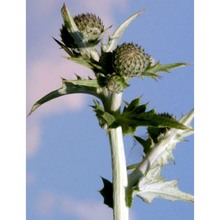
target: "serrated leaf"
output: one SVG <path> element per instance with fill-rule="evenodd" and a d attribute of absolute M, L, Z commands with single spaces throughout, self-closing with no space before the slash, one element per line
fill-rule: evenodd
<path fill-rule="evenodd" d="M 162 177 L 160 175 L 161 171 L 161 167 L 157 166 L 156 168 L 150 170 L 146 176 L 141 179 L 136 190 L 133 193 L 135 194 L 147 203 L 151 203 L 154 198 L 161 198 L 171 200 L 171 201 L 180 200 L 191 202 L 195 201 L 194 200 L 192 195 L 183 192 L 178 189 L 178 183 L 176 180 L 168 181 L 164 181 Z"/>
<path fill-rule="evenodd" d="M 139 97 L 135 99 L 130 102 L 131 103 L 125 102 L 126 106 L 124 109 L 124 112 L 129 111 L 131 111 L 135 108 L 140 105 L 140 97 Z"/>
<path fill-rule="evenodd" d="M 173 118 L 169 118 L 161 114 L 157 114 L 154 110 L 146 111 L 147 104 L 144 104 L 140 105 L 140 98 L 138 98 L 133 100 L 129 105 L 127 102 L 127 106 L 123 109 L 125 110 L 120 114 L 114 114 L 115 117 L 117 122 L 122 126 L 123 132 L 125 134 L 131 133 L 133 135 L 137 127 L 142 126 L 147 126 L 161 128 L 171 128 L 186 129 L 186 127 L 175 119 Z"/>
<path fill-rule="evenodd" d="M 91 63 L 86 61 L 84 58 L 80 57 L 67 57 L 67 59 L 75 62 L 76 63 L 86 67 L 90 69 L 93 69 L 93 65 L 91 65 Z"/>
<path fill-rule="evenodd" d="M 69 60 L 73 61 L 78 64 L 82 65 L 90 69 L 94 69 L 94 65 L 96 67 L 98 67 L 98 66 L 92 63 L 90 62 L 92 61 L 87 60 L 78 53 L 73 50 L 71 50 L 59 41 L 57 39 L 53 38 L 61 47 L 63 49 L 67 52 L 70 57 L 65 57 Z"/>
<path fill-rule="evenodd" d="M 176 147 L 177 143 L 183 141 L 185 137 L 190 135 L 193 134 L 193 130 L 190 125 L 193 119 L 194 113 L 193 109 L 188 115 L 182 117 L 179 121 L 179 122 L 187 127 L 185 130 L 173 128 L 167 130 L 162 139 L 157 143 L 154 146 L 151 150 L 149 154 L 145 156 L 137 168 L 130 174 L 128 178 L 129 186 L 131 187 L 135 186 L 142 177 L 151 169 L 158 166 L 163 166 L 169 162 L 173 157 L 172 152 Z"/>
<path fill-rule="evenodd" d="M 119 126 L 119 125 L 116 120 L 116 119 L 113 114 L 111 114 L 105 111 L 101 105 L 95 100 L 93 100 L 93 101 L 95 105 L 93 106 L 92 106 L 94 110 L 96 113 L 97 118 L 99 119 L 99 123 L 102 128 L 105 124 L 106 125 L 110 128 L 115 128 Z"/>
<path fill-rule="evenodd" d="M 136 140 L 142 145 L 144 153 L 145 153 L 145 155 L 149 153 L 151 149 L 152 147 L 153 149 L 154 144 L 151 138 L 149 138 L 146 140 L 143 139 L 137 136 L 134 136 L 135 140 Z"/>
<path fill-rule="evenodd" d="M 155 78 L 160 78 L 160 76 L 158 76 L 158 73 L 161 72 L 167 72 L 167 73 L 171 70 L 179 67 L 183 67 L 189 65 L 186 63 L 182 63 L 166 64 L 160 64 L 160 62 L 158 62 L 155 64 L 147 67 L 146 69 L 142 74 L 142 76 L 147 76 L 157 79 Z"/>
<path fill-rule="evenodd" d="M 103 118 L 101 119 L 104 119 L 107 124 L 109 128 L 115 128 L 119 126 L 119 125 L 116 120 L 114 116 L 111 114 L 107 112 L 104 112 L 99 116 Z"/>
<path fill-rule="evenodd" d="M 104 204 L 105 204 L 111 208 L 113 208 L 113 184 L 109 181 L 106 179 L 102 177 L 101 176 L 104 186 L 102 187 L 104 188 L 99 191 L 102 196 L 103 196 L 104 200 Z"/>
<path fill-rule="evenodd" d="M 72 51 L 65 45 L 59 41 L 57 39 L 53 38 L 58 45 L 69 54 L 70 57 L 74 57 L 72 56 L 76 57 L 74 56 L 78 57 L 80 55 Z"/>
<path fill-rule="evenodd" d="M 84 79 L 82 80 L 70 80 L 62 79 L 62 87 L 58 89 L 53 91 L 46 95 L 35 103 L 31 109 L 30 113 L 27 115 L 29 115 L 33 112 L 39 107 L 43 104 L 49 101 L 62 96 L 65 95 L 79 93 L 81 93 L 93 95 L 97 97 L 99 97 L 99 95 L 97 91 L 97 88 L 99 88 L 99 86 L 97 82 L 97 80 Z"/>
<path fill-rule="evenodd" d="M 138 16 L 142 13 L 143 13 L 143 9 L 142 11 L 136 13 L 130 17 L 123 23 L 118 27 L 118 28 L 113 34 L 110 38 L 110 40 L 108 46 L 102 48 L 106 51 L 104 52 L 110 52 L 114 50 L 117 46 L 118 43 L 124 32 L 131 22 Z"/>
<path fill-rule="evenodd" d="M 158 114 L 153 110 L 152 110 L 145 112 L 147 104 L 145 104 L 139 105 L 140 99 L 141 98 L 137 98 L 125 107 L 123 112 L 121 113 L 116 112 L 112 113 L 107 112 L 100 106 L 99 105 L 98 109 L 96 105 L 94 109 L 96 113 L 98 118 L 104 120 L 106 124 L 107 124 L 109 128 L 116 128 L 117 126 L 121 126 L 124 134 L 130 134 L 134 135 L 135 132 L 137 127 L 142 126 L 148 126 L 160 128 L 171 128 L 186 129 L 186 127 L 175 119 L 173 118 L 169 118 L 163 115 L 159 114 Z"/>

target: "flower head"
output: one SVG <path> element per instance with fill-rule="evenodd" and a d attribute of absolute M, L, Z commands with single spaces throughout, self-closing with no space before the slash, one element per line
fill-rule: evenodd
<path fill-rule="evenodd" d="M 100 18 L 95 15 L 91 13 L 87 13 L 85 14 L 81 14 L 74 17 L 73 18 L 73 19 L 84 41 L 88 44 L 94 44 L 98 43 L 101 35 L 104 31 L 104 26 Z M 74 38 L 69 32 L 66 26 L 64 25 L 63 25 L 60 31 L 61 33 L 61 37 L 64 44 L 68 47 L 73 48 L 77 48 L 77 46 L 76 42 Z M 75 33 L 78 34 L 80 34 L 79 33 Z"/>
<path fill-rule="evenodd" d="M 113 53 L 113 67 L 116 73 L 123 76 L 130 77 L 140 76 L 143 71 L 150 65 L 150 56 L 144 52 L 144 51 L 141 47 L 136 44 L 130 43 L 123 43 L 123 44 L 117 47 Z"/>

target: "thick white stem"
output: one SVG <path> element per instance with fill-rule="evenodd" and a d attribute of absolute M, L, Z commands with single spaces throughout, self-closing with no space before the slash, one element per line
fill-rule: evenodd
<path fill-rule="evenodd" d="M 128 183 L 128 178 L 127 174 L 126 161 L 124 149 L 123 136 L 122 127 L 118 127 L 113 129 L 112 128 L 108 130 L 110 144 L 111 148 L 112 168 L 113 195 L 113 216 L 114 220 L 129 220 L 129 209 L 126 204 L 126 191 Z M 120 109 L 122 98 L 122 93 L 117 94 L 113 93 L 108 96 L 108 100 L 105 107 L 108 111 L 112 112 L 116 112 Z"/>
<path fill-rule="evenodd" d="M 129 218 L 129 209 L 126 204 L 126 190 L 128 182 L 127 175 L 126 162 L 124 148 L 122 132 L 122 128 L 121 127 L 117 127 L 117 128 L 109 130 L 109 138 L 111 147 L 112 163 L 112 170 L 113 192 L 113 212 L 114 220 L 128 220 Z"/>

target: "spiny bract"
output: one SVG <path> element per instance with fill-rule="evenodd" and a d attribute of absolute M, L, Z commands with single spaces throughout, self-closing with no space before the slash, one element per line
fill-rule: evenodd
<path fill-rule="evenodd" d="M 123 44 L 117 47 L 113 52 L 113 67 L 115 71 L 118 75 L 121 75 L 127 77 L 131 77 L 140 76 L 143 71 L 150 65 L 150 61 L 151 57 L 147 54 L 144 51 L 141 47 L 136 44 L 130 43 L 123 43 Z"/>

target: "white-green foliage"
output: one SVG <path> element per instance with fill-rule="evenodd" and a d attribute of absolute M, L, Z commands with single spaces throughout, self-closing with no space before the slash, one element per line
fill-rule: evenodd
<path fill-rule="evenodd" d="M 162 167 L 158 166 L 154 168 L 153 168 L 148 171 L 147 175 L 143 177 L 140 181 L 137 186 L 137 188 L 133 193 L 147 203 L 151 203 L 154 198 L 161 198 L 173 201 L 178 200 L 193 202 L 193 195 L 189 194 L 183 192 L 178 189 L 178 184 L 177 180 L 168 181 L 164 181 L 164 180 L 161 176 L 161 168 Z"/>
<path fill-rule="evenodd" d="M 193 130 L 190 124 L 191 124 L 195 112 L 191 111 L 188 115 L 184 116 L 179 121 L 188 128 L 185 130 L 175 128 L 169 129 L 163 134 L 161 134 L 160 141 L 153 146 L 150 152 L 146 155 L 142 161 L 134 171 L 130 174 L 129 179 L 129 185 L 133 186 L 132 195 L 133 198 L 135 194 L 146 202 L 150 203 L 154 198 L 158 197 L 171 200 L 180 200 L 189 201 L 193 202 L 193 196 L 189 194 L 181 192 L 177 187 L 177 180 L 169 181 L 165 181 L 161 176 L 161 168 L 170 161 L 173 157 L 172 151 L 176 148 L 177 143 L 184 141 L 187 136 L 193 134 Z"/>

